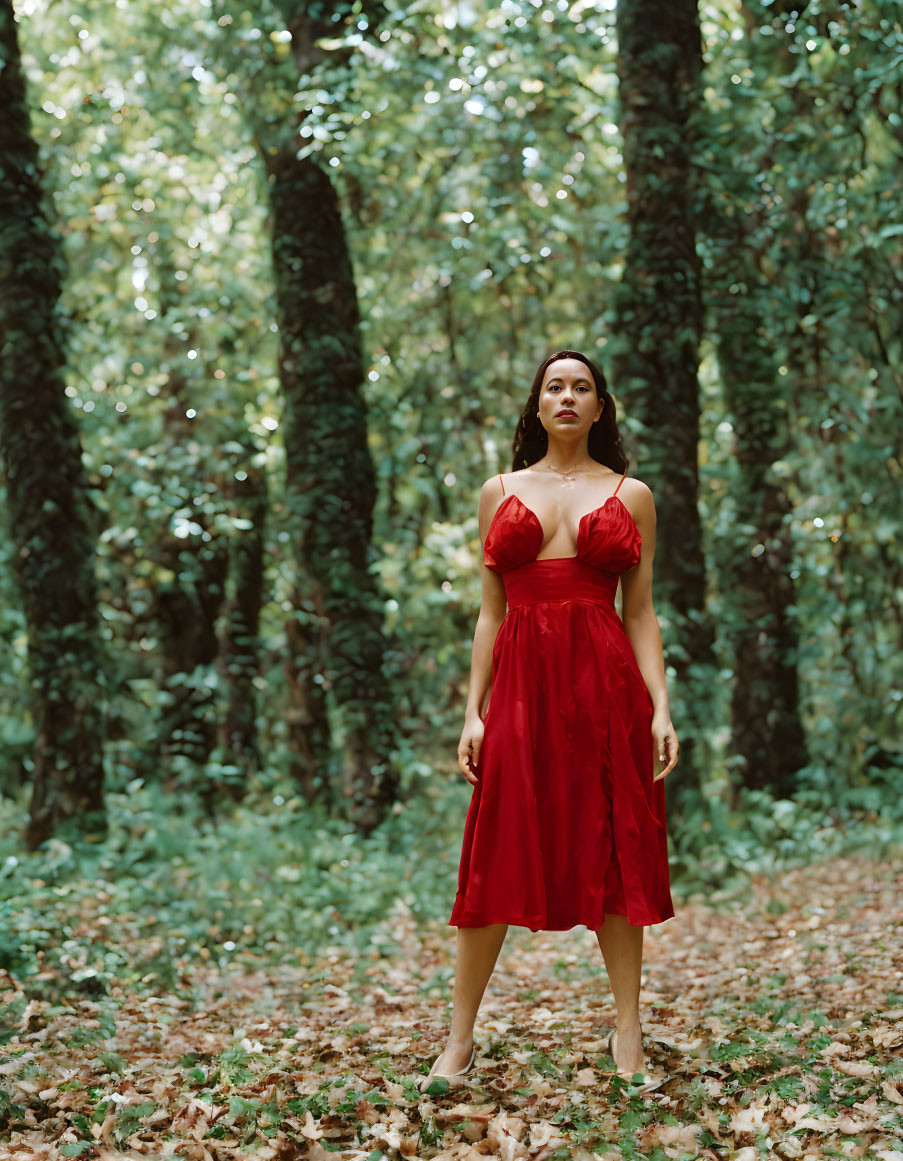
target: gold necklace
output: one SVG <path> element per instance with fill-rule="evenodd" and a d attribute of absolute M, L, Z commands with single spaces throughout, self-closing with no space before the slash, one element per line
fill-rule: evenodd
<path fill-rule="evenodd" d="M 548 463 L 543 465 L 561 476 L 561 486 L 565 488 L 573 488 L 578 474 L 586 474 L 586 473 L 593 470 L 591 468 L 567 472 Z"/>

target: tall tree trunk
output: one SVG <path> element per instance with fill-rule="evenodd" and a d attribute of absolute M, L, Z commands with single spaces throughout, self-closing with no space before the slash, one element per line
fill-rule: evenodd
<path fill-rule="evenodd" d="M 795 772 L 807 763 L 797 668 L 798 632 L 793 615 L 792 543 L 786 523 L 789 506 L 787 494 L 771 467 L 788 449 L 786 398 L 754 294 L 738 302 L 724 286 L 725 298 L 714 310 L 718 356 L 727 409 L 734 431 L 733 519 L 720 547 L 720 587 L 725 603 L 723 634 L 730 644 L 734 665 L 731 705 L 730 762 L 739 782 L 748 787 L 772 790 L 777 797 L 792 793 Z M 743 280 L 751 289 L 759 277 L 751 261 L 743 262 L 742 254 L 750 255 L 749 239 L 741 239 L 729 248 L 731 281 Z"/>
<path fill-rule="evenodd" d="M 701 42 L 696 0 L 620 0 L 617 7 L 618 71 L 629 233 L 624 259 L 624 273 L 615 298 L 613 333 L 613 379 L 632 420 L 637 423 L 638 472 L 656 495 L 657 521 L 655 576 L 657 594 L 673 623 L 664 629 L 666 661 L 676 672 L 677 702 L 683 711 L 674 719 L 681 743 L 680 769 L 672 783 L 678 810 L 688 792 L 698 787 L 711 758 L 705 741 L 712 722 L 715 681 L 714 634 L 705 606 L 706 576 L 701 523 L 697 505 L 699 420 L 698 351 L 702 329 L 701 265 L 696 252 L 692 119 L 698 115 L 701 66 Z"/>
<path fill-rule="evenodd" d="M 234 442 L 246 445 L 238 470 L 222 481 L 224 495 L 231 500 L 232 516 L 238 526 L 229 540 L 229 569 L 220 652 L 220 671 L 226 691 L 226 707 L 219 731 L 219 746 L 225 763 L 236 767 L 245 776 L 258 770 L 261 766 L 256 727 L 257 696 L 254 681 L 260 670 L 258 628 L 264 590 L 264 533 L 268 502 L 266 473 L 249 462 L 255 450 L 243 434 Z M 233 797 L 240 798 L 244 783 L 243 777 L 232 784 Z"/>
<path fill-rule="evenodd" d="M 883 189 L 882 175 L 894 172 L 893 157 L 886 152 L 887 139 L 873 138 L 873 104 L 880 114 L 885 83 L 890 91 L 892 109 L 898 109 L 901 86 L 892 67 L 881 68 L 881 53 L 894 51 L 881 5 L 847 6 L 833 31 L 831 14 L 817 5 L 800 21 L 801 8 L 787 19 L 765 6 L 741 2 L 754 75 L 774 78 L 769 124 L 773 157 L 758 166 L 773 190 L 772 215 L 780 218 L 782 227 L 773 264 L 782 274 L 778 291 L 783 308 L 774 328 L 791 390 L 786 395 L 791 430 L 810 454 L 801 481 L 804 494 L 823 496 L 831 519 L 832 562 L 823 579 L 830 598 L 824 611 L 838 654 L 826 661 L 836 667 L 836 679 L 854 684 L 863 703 L 879 704 L 887 689 L 887 676 L 862 647 L 862 621 L 880 617 L 895 602 L 864 599 L 864 579 L 875 575 L 875 542 L 863 544 L 860 520 L 895 522 L 899 510 L 898 484 L 885 434 L 888 396 L 873 398 L 867 382 L 861 396 L 846 372 L 847 344 L 861 344 L 862 370 L 878 354 L 873 373 L 879 373 L 889 353 L 881 346 L 874 352 L 863 343 L 875 317 L 868 299 L 874 284 L 889 286 L 884 312 L 893 311 L 899 278 L 887 253 L 871 242 L 872 230 L 862 221 L 855 232 L 870 241 L 856 244 L 849 258 L 850 234 L 826 222 L 823 191 L 860 187 L 863 171 L 874 175 L 857 194 Z M 844 730 L 832 757 L 834 787 L 842 791 L 867 780 L 868 752 L 881 753 L 880 716 L 860 730 Z M 810 23 L 820 37 L 839 37 L 852 52 L 845 59 L 844 79 L 832 93 L 833 72 L 805 66 Z M 839 275 L 852 267 L 866 308 L 836 309 Z M 875 491 L 865 508 L 855 490 L 862 485 Z M 857 209 L 840 196 L 837 207 L 855 220 Z M 902 380 L 892 369 L 882 391 Z M 843 340 L 837 341 L 839 319 L 844 322 Z M 820 772 L 819 792 L 830 793 Z M 824 105 L 835 104 L 823 125 Z M 888 334 L 897 337 L 891 313 Z M 837 144 L 837 132 L 843 129 L 843 148 Z M 880 192 L 874 215 L 881 217 Z M 848 421 L 859 434 L 850 439 Z"/>
<path fill-rule="evenodd" d="M 722 192 L 710 198 L 703 218 L 713 260 L 708 276 L 711 316 L 728 419 L 734 432 L 730 519 L 718 543 L 719 583 L 725 610 L 721 631 L 733 655 L 734 678 L 731 689 L 731 732 L 729 760 L 738 784 L 784 796 L 793 792 L 795 772 L 807 763 L 797 665 L 798 631 L 791 610 L 795 602 L 795 587 L 791 576 L 793 547 L 787 524 L 790 502 L 773 465 L 789 451 L 788 386 L 791 377 L 778 375 L 768 301 L 772 289 L 762 266 L 773 240 L 769 235 L 770 199 L 763 199 L 756 165 L 756 182 L 748 176 L 748 167 L 731 165 L 734 156 L 713 140 L 709 152 L 725 159 L 714 188 Z"/>
<path fill-rule="evenodd" d="M 173 757 L 184 758 L 193 765 L 203 765 L 209 758 L 217 739 L 216 697 L 204 679 L 206 670 L 216 662 L 219 651 L 217 621 L 222 607 L 228 564 L 228 553 L 220 538 L 215 534 L 209 543 L 194 543 L 168 536 L 159 551 L 158 562 L 173 578 L 157 585 L 154 611 L 160 630 L 162 655 L 160 679 L 162 708 L 158 727 L 158 746 L 163 769 L 168 773 Z M 169 784 L 195 787 L 190 777 L 187 783 L 177 771 Z"/>
<path fill-rule="evenodd" d="M 192 526 L 186 535 L 177 535 L 166 526 L 153 547 L 156 562 L 167 579 L 156 584 L 152 613 L 159 629 L 162 655 L 160 666 L 161 707 L 157 733 L 160 766 L 170 786 L 196 789 L 195 775 L 173 770 L 172 758 L 183 759 L 196 768 L 207 762 L 217 741 L 217 697 L 205 677 L 220 655 L 217 623 L 224 601 L 229 559 L 227 544 L 209 518 L 205 504 L 194 503 L 202 486 L 204 465 L 196 460 L 191 450 L 195 435 L 189 413 L 191 406 L 190 386 L 182 372 L 184 343 L 194 336 L 166 327 L 161 360 L 169 374 L 161 394 L 168 404 L 164 416 L 162 437 L 158 446 L 146 450 L 161 481 L 175 472 L 182 487 L 182 508 L 192 510 Z M 161 324 L 180 307 L 181 297 L 168 242 L 159 239 L 156 248 Z M 200 789 L 208 808 L 213 806 L 216 790 L 202 783 Z M 176 489 L 171 484 L 166 490 L 171 495 Z"/>
<path fill-rule="evenodd" d="M 103 793 L 103 673 L 94 567 L 96 533 L 82 465 L 80 439 L 64 390 L 65 334 L 58 308 L 65 266 L 60 239 L 43 208 L 37 146 L 32 137 L 12 0 L 0 0 L 0 249 L 0 452 L 5 473 L 9 527 L 27 626 L 31 705 L 35 730 L 33 789 L 25 840 L 32 849 L 68 824 L 82 833 L 100 834 L 106 827 Z"/>
<path fill-rule="evenodd" d="M 267 174 L 280 346 L 279 371 L 284 401 L 282 430 L 286 457 L 287 491 L 296 554 L 297 584 L 287 628 L 288 731 L 294 754 L 292 772 L 308 799 L 323 799 L 350 818 L 363 834 L 374 829 L 396 800 L 400 777 L 392 757 L 398 728 L 395 700 L 387 678 L 384 602 L 373 573 L 372 516 L 376 498 L 376 475 L 368 444 L 367 410 L 362 392 L 363 364 L 356 285 L 337 196 L 327 171 L 298 130 L 310 112 L 287 103 L 287 114 L 276 121 L 266 105 L 249 112 Z M 289 31 L 295 75 L 284 74 L 294 93 L 298 76 L 311 76 L 329 54 L 319 41 L 334 36 L 344 23 L 364 17 L 372 34 L 383 8 L 366 0 L 360 9 L 327 2 L 314 9 L 296 0 L 276 0 Z M 345 46 L 332 57 L 333 66 L 352 50 Z M 249 79 L 249 102 L 257 81 Z"/>
<path fill-rule="evenodd" d="M 280 334 L 280 372 L 285 401 L 284 433 L 290 506 L 298 528 L 298 568 L 308 574 L 313 650 L 323 667 L 313 678 L 335 706 L 344 758 L 339 778 L 341 795 L 354 822 L 365 831 L 373 828 L 396 798 L 397 776 L 390 759 L 394 736 L 393 703 L 384 674 L 383 602 L 370 569 L 372 513 L 376 497 L 375 473 L 367 442 L 366 408 L 361 394 L 362 366 L 356 290 L 337 199 L 329 178 L 312 157 L 298 158 L 296 138 L 274 153 L 264 153 L 270 178 L 273 248 Z M 324 769 L 328 754 L 324 751 L 307 755 L 316 771 Z M 322 704 L 306 685 L 307 710 L 322 710 Z"/>

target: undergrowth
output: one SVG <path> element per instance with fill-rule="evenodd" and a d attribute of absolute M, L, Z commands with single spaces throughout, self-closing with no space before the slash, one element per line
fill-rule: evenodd
<path fill-rule="evenodd" d="M 26 802 L 0 801 L 0 965 L 16 977 L 27 995 L 63 995 L 71 989 L 101 997 L 114 985 L 191 992 L 191 964 L 252 966 L 313 963 L 323 951 L 350 950 L 363 960 L 397 951 L 402 933 L 413 923 L 446 924 L 454 898 L 463 822 L 471 791 L 467 782 L 438 776 L 420 782 L 368 838 L 291 793 L 252 785 L 244 802 L 209 820 L 185 797 L 165 793 L 158 785 L 135 784 L 107 796 L 109 828 L 102 842 L 90 843 L 52 838 L 29 854 L 17 837 L 25 821 Z M 810 801 L 774 800 L 764 793 L 747 793 L 733 812 L 716 799 L 685 813 L 678 828 L 668 827 L 674 904 L 703 895 L 708 903 L 728 905 L 744 896 L 753 875 L 773 876 L 785 869 L 857 850 L 879 859 L 903 848 L 903 821 L 858 810 L 828 812 Z"/>

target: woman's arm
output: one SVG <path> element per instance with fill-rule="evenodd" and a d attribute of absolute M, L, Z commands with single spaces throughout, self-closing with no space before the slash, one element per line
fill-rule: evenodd
<path fill-rule="evenodd" d="M 469 774 L 467 759 L 471 757 L 474 766 L 478 761 L 482 735 L 482 724 L 491 691 L 492 655 L 499 628 L 507 612 L 507 603 L 503 578 L 483 563 L 481 569 L 482 588 L 481 607 L 477 620 L 473 643 L 468 696 L 465 711 L 465 724 L 459 747 L 459 765 L 471 782 L 475 781 Z M 494 476 L 482 486 L 479 503 L 479 521 L 481 544 L 485 543 L 491 521 L 503 495 L 498 477 Z"/>
<path fill-rule="evenodd" d="M 491 668 L 492 656 L 498 631 L 505 614 L 490 614 L 482 610 L 477 619 L 473 642 L 469 689 L 465 712 L 465 718 L 475 714 L 483 720 L 488 704 L 488 696 L 491 692 Z"/>
<path fill-rule="evenodd" d="M 484 701 L 491 687 L 491 663 L 493 650 L 499 627 L 507 612 L 507 603 L 503 578 L 485 564 L 481 564 L 481 577 L 482 583 L 481 606 L 475 630 L 471 664 L 470 683 L 465 716 L 476 714 L 482 718 L 485 712 Z M 480 493 L 478 514 L 481 544 L 484 545 L 494 514 L 502 498 L 502 488 L 498 477 L 494 476 L 483 485 Z"/>
<path fill-rule="evenodd" d="M 654 712 L 652 728 L 661 768 L 657 777 L 664 777 L 676 763 L 678 746 L 675 732 L 671 722 L 661 632 L 652 601 L 652 582 L 657 518 L 651 490 L 639 480 L 625 481 L 624 489 L 629 485 L 629 507 L 640 531 L 642 539 L 641 559 L 636 566 L 622 575 L 622 621 L 652 702 Z"/>

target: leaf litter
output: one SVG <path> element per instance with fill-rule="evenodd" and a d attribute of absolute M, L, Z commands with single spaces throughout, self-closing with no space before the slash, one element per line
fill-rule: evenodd
<path fill-rule="evenodd" d="M 33 998 L 21 980 L 0 972 L 0 1013 L 5 1019 L 0 1060 L 0 1158 L 178 1158 L 195 1161 L 241 1158 L 369 1161 L 432 1158 L 442 1161 L 654 1158 L 819 1159 L 831 1156 L 903 1161 L 903 863 L 850 856 L 751 879 L 747 898 L 725 909 L 696 897 L 679 906 L 675 918 L 645 930 L 641 1007 L 650 1081 L 617 1076 L 606 1046 L 615 1013 L 595 935 L 581 927 L 565 933 L 510 929 L 476 1021 L 476 1064 L 464 1078 L 435 1079 L 425 1094 L 415 1086 L 445 1044 L 454 968 L 455 929 L 416 921 L 404 908 L 387 920 L 398 951 L 361 956 L 334 949 L 302 967 L 234 965 L 227 971 L 203 961 L 182 965 L 183 994 L 146 994 L 120 985 L 99 999 L 67 995 L 65 1002 Z"/>

